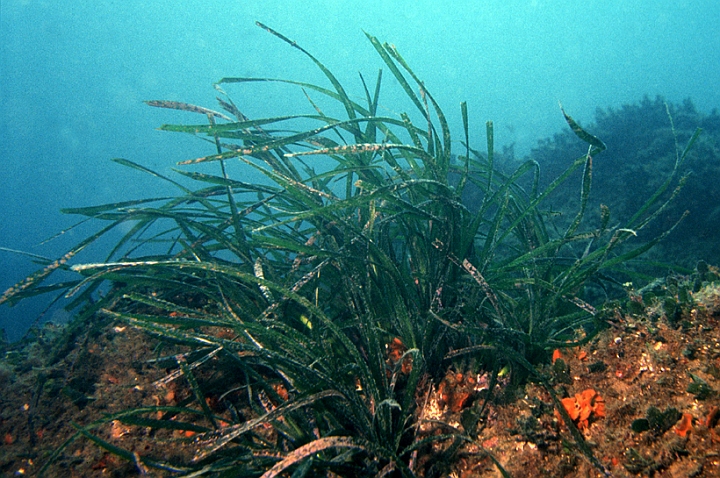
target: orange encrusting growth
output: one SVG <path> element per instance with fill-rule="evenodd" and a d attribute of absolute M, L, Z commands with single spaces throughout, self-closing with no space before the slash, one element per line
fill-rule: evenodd
<path fill-rule="evenodd" d="M 692 422 L 693 418 L 690 413 L 684 413 L 681 419 L 679 424 L 675 427 L 675 431 L 679 436 L 684 437 L 692 430 Z"/>
<path fill-rule="evenodd" d="M 448 371 L 445 378 L 439 383 L 437 391 L 438 401 L 441 406 L 447 406 L 451 412 L 456 413 L 461 411 L 469 405 L 473 398 L 476 381 L 474 377 L 470 374 L 455 373 Z"/>
<path fill-rule="evenodd" d="M 605 401 L 594 389 L 587 389 L 582 392 L 577 394 L 573 397 L 563 398 L 561 402 L 573 421 L 576 423 L 579 429 L 584 429 L 588 427 L 590 418 L 605 418 Z M 561 419 L 560 415 L 556 410 L 556 416 Z"/>
<path fill-rule="evenodd" d="M 401 371 L 404 375 L 409 375 L 412 370 L 412 356 L 407 356 L 403 357 L 405 353 L 408 349 L 403 343 L 400 338 L 396 337 L 387 345 L 388 359 L 388 365 L 394 367 L 402 358 Z M 391 373 L 389 369 L 387 373 Z"/>

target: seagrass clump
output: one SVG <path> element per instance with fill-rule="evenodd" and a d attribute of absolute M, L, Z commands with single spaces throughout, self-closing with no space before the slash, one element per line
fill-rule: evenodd
<path fill-rule="evenodd" d="M 65 210 L 105 224 L 99 231 L 4 294 L 0 302 L 13 301 L 51 290 L 73 298 L 72 306 L 84 305 L 82 321 L 98 313 L 135 326 L 184 351 L 157 359 L 172 372 L 158 386 L 185 379 L 193 396 L 179 406 L 135 409 L 108 416 L 102 423 L 117 420 L 154 429 L 192 431 L 196 457 L 189 463 L 168 463 L 126 451 L 92 434 L 99 422 L 83 426 L 75 437 L 87 436 L 112 453 L 145 466 L 209 476 L 233 469 L 240 476 L 276 476 L 290 468 L 298 477 L 327 472 L 357 476 L 414 476 L 430 465 L 417 454 L 430 453 L 432 443 L 450 443 L 443 452 L 449 461 L 462 443 L 473 443 L 473 430 L 447 426 L 442 433 L 426 437 L 419 433 L 419 396 L 441 380 L 449 366 L 460 361 L 490 372 L 493 385 L 502 371 L 537 378 L 547 386 L 582 452 L 603 470 L 536 365 L 547 360 L 552 349 L 582 344 L 602 324 L 596 306 L 585 299 L 586 285 L 601 287 L 609 275 L 657 243 L 668 231 L 644 244 L 633 244 L 638 231 L 659 215 L 669 201 L 687 150 L 679 155 L 672 173 L 626 225 L 613 223 L 609 210 L 588 211 L 594 157 L 606 147 L 563 111 L 567 124 L 588 149 L 542 190 L 539 186 L 540 166 L 530 159 L 505 172 L 494 163 L 493 124 L 487 122 L 485 153 L 471 147 L 468 108 L 462 103 L 462 140 L 455 143 L 440 105 L 394 47 L 366 36 L 414 110 L 396 117 L 380 114 L 382 70 L 372 85 L 361 75 L 362 99 L 355 99 L 317 58 L 268 26 L 259 26 L 307 56 L 324 74 L 330 86 L 264 78 L 224 78 L 217 83 L 219 110 L 170 101 L 149 101 L 148 105 L 187 112 L 200 119 L 195 124 L 163 125 L 162 130 L 196 135 L 214 149 L 208 156 L 180 161 L 177 181 L 124 158 L 115 161 L 175 186 L 177 195 Z M 251 88 L 255 82 L 274 82 L 304 90 L 312 112 L 252 119 L 245 116 L 222 88 Z M 543 208 L 545 199 L 577 170 L 582 171 L 578 208 L 558 231 Z M 114 230 L 126 230 L 103 262 L 68 265 L 77 253 Z M 228 173 L 230 160 L 264 179 L 252 183 Z M 79 274 L 76 280 L 53 284 L 49 279 L 58 269 Z M 470 187 L 479 203 L 468 206 L 461 198 Z M 476 403 L 474 426 L 481 426 L 484 403 Z M 220 413 L 209 405 L 210 394 L 224 404 Z"/>

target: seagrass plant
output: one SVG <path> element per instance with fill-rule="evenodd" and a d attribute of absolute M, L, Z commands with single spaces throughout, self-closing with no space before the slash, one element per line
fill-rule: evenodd
<path fill-rule="evenodd" d="M 316 476 L 327 471 L 352 476 L 410 476 L 443 472 L 421 460 L 432 442 L 449 441 L 446 462 L 461 443 L 473 441 L 473 431 L 444 426 L 442 435 L 427 437 L 419 433 L 418 397 L 438 381 L 455 359 L 473 358 L 479 367 L 497 373 L 503 366 L 542 381 L 553 390 L 534 366 L 547 359 L 548 350 L 588 341 L 597 310 L 583 299 L 584 285 L 647 250 L 661 238 L 615 252 L 667 205 L 685 154 L 679 155 L 675 171 L 627 225 L 613 224 L 608 209 L 593 213 L 596 227 L 585 225 L 594 156 L 605 146 L 562 112 L 588 151 L 544 190 L 538 189 L 539 165 L 529 160 L 507 174 L 494 163 L 492 122 L 486 124 L 487 146 L 484 154 L 469 145 L 470 124 L 466 106 L 462 103 L 463 138 L 453 143 L 444 112 L 394 47 L 366 36 L 415 110 L 396 118 L 379 114 L 383 70 L 371 84 L 361 76 L 364 98 L 355 100 L 317 58 L 280 34 L 261 24 L 266 31 L 303 53 L 322 70 L 330 86 L 263 78 L 224 78 L 217 84 L 219 111 L 172 101 L 148 101 L 149 105 L 192 113 L 199 120 L 189 125 L 163 125 L 162 130 L 192 134 L 207 140 L 213 152 L 205 157 L 181 161 L 177 172 L 198 185 L 194 189 L 123 158 L 115 161 L 175 185 L 178 195 L 66 210 L 107 224 L 63 256 L 5 293 L 3 303 L 54 290 L 75 298 L 74 305 L 86 303 L 85 320 L 99 313 L 136 326 L 183 350 L 157 359 L 174 370 L 162 384 L 185 379 L 195 399 L 181 405 L 128 410 L 83 427 L 47 461 L 53 462 L 74 438 L 85 437 L 139 465 L 186 473 L 232 476 L 276 476 L 288 469 L 298 476 Z M 195 458 L 187 463 L 165 463 L 151 456 L 141 457 L 103 440 L 91 430 L 115 419 L 160 430 L 192 430 Z M 254 82 L 277 82 L 303 89 L 311 105 L 310 114 L 254 119 L 245 117 L 221 87 L 251 88 Z M 583 170 L 579 207 L 562 233 L 553 233 L 542 210 L 543 200 L 578 168 Z M 129 230 L 101 263 L 67 265 L 74 255 L 110 231 L 129 224 Z M 266 179 L 256 185 L 229 176 L 226 162 L 235 160 Z M 81 278 L 58 284 L 45 281 L 55 270 L 76 271 Z M 601 469 L 567 415 L 577 446 Z M 206 404 L 209 394 L 218 397 L 228 412 L 221 415 Z M 462 195 L 472 187 L 481 199 L 478 204 L 464 204 Z M 88 302 L 103 284 L 110 284 L 107 294 Z M 323 111 L 338 108 L 344 114 L 338 118 Z M 477 407 L 477 423 L 482 426 L 481 408 Z"/>

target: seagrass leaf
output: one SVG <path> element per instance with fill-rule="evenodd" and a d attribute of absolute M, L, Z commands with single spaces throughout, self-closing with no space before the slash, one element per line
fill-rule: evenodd
<path fill-rule="evenodd" d="M 300 51 L 313 61 L 328 79 L 336 90 L 340 100 L 344 106 L 349 119 L 353 119 L 356 117 L 353 104 L 341 84 L 328 68 L 324 66 L 321 62 L 306 50 L 301 47 L 295 42 L 269 27 L 259 22 L 256 22 L 257 25 L 285 42 L 294 48 Z"/>
<path fill-rule="evenodd" d="M 233 120 L 222 113 L 211 110 L 210 109 L 182 102 L 159 100 L 150 100 L 148 101 L 144 101 L 147 105 L 155 107 L 172 109 L 191 112 L 206 115 L 211 115 L 231 122 Z"/>
<path fill-rule="evenodd" d="M 301 461 L 309 456 L 313 455 L 329 448 L 352 448 L 366 451 L 369 448 L 367 443 L 357 438 L 337 436 L 330 436 L 317 439 L 298 448 L 288 454 L 284 459 L 277 463 L 269 470 L 262 475 L 261 478 L 274 478 L 278 476 L 289 467 Z"/>
<path fill-rule="evenodd" d="M 602 151 L 606 149 L 606 145 L 599 139 L 586 131 L 571 117 L 565 112 L 564 108 L 560 105 L 561 110 L 564 117 L 566 121 L 570 127 L 577 137 L 598 149 L 599 150 L 591 154 Z"/>
<path fill-rule="evenodd" d="M 144 172 L 168 182 L 174 185 L 180 189 L 187 194 L 193 193 L 188 189 L 179 183 L 173 180 L 146 167 L 129 160 L 122 158 L 113 158 L 112 161 L 125 166 Z"/>
<path fill-rule="evenodd" d="M 89 432 L 85 427 L 81 427 L 74 423 L 70 424 L 79 431 L 77 432 L 84 436 L 97 445 L 110 453 L 133 463 L 143 475 L 149 474 L 148 466 L 177 473 L 190 471 L 187 468 L 174 466 L 164 462 L 147 457 L 115 445 L 101 438 L 97 435 Z"/>
<path fill-rule="evenodd" d="M 675 178 L 679 167 L 685 160 L 691 148 L 699 137 L 703 129 L 697 128 L 683 151 L 682 155 L 678 155 L 672 172 L 666 179 L 639 209 L 628 222 L 628 227 L 635 227 L 636 222 L 642 218 L 652 206 L 652 205 L 656 203 L 660 197 L 670 186 Z M 644 220 L 643 224 L 647 223 L 649 220 Z"/>
<path fill-rule="evenodd" d="M 64 208 L 60 211 L 65 214 L 74 214 L 95 217 L 103 213 L 114 211 L 131 207 L 150 203 L 175 199 L 174 197 L 155 197 L 157 198 L 152 198 L 111 203 L 98 206 L 94 206 L 73 208 Z"/>
<path fill-rule="evenodd" d="M 202 262 L 163 260 L 152 260 L 148 261 L 131 261 L 108 263 L 99 263 L 75 265 L 72 269 L 79 272 L 90 271 L 101 272 L 105 271 L 109 273 L 119 270 L 131 270 L 150 266 L 165 267 L 186 273 L 203 271 L 209 273 L 221 274 L 229 278 L 234 278 L 244 282 L 266 287 L 279 295 L 295 302 L 306 309 L 313 316 L 311 320 L 316 320 L 323 325 L 342 347 L 348 358 L 358 367 L 357 374 L 366 391 L 376 397 L 378 393 L 366 364 L 362 357 L 361 353 L 341 328 L 316 305 L 303 296 L 288 289 L 283 285 L 259 278 L 251 273 L 244 272 L 237 267 L 213 262 Z M 208 344 L 221 342 L 218 338 L 209 339 L 197 336 L 188 335 L 165 328 L 163 333 L 175 336 L 179 339 L 194 342 Z M 120 314 L 121 318 L 132 322 L 136 320 L 131 316 Z M 105 313 L 114 316 L 119 314 L 115 312 L 106 309 Z"/>
<path fill-rule="evenodd" d="M 173 171 L 197 181 L 220 185 L 225 187 L 229 186 L 238 192 L 254 192 L 272 194 L 279 193 L 278 189 L 271 186 L 253 183 L 249 183 L 219 176 L 203 173 L 191 171 L 186 171 L 174 168 Z"/>
<path fill-rule="evenodd" d="M 634 249 L 609 260 L 603 264 L 606 267 L 612 267 L 618 264 L 626 263 L 628 261 L 642 254 L 652 248 L 670 234 L 682 221 L 689 213 L 687 210 L 672 226 L 657 237 L 650 241 Z"/>
<path fill-rule="evenodd" d="M 425 150 L 403 144 L 382 143 L 382 144 L 374 143 L 376 144 L 355 144 L 324 149 L 293 153 L 286 153 L 285 157 L 291 157 L 323 154 L 321 155 L 338 154 L 359 154 L 369 152 L 374 152 L 385 151 L 395 149 L 408 151 L 413 153 L 426 161 L 430 161 L 434 159 L 424 151 Z"/>
<path fill-rule="evenodd" d="M 569 237 L 552 240 L 533 249 L 527 251 L 519 255 L 508 262 L 499 266 L 504 270 L 510 270 L 525 267 L 540 258 L 547 256 L 548 252 L 557 251 L 561 246 L 570 242 L 589 240 L 594 238 L 596 234 L 590 233 L 580 233 Z"/>
<path fill-rule="evenodd" d="M 96 435 L 91 433 L 87 430 L 72 422 L 72 426 L 81 434 L 112 454 L 131 462 L 135 462 L 135 458 L 132 452 L 123 448 L 114 445 L 102 439 Z"/>
<path fill-rule="evenodd" d="M 464 100 L 461 104 L 461 113 L 463 125 L 464 140 L 464 144 L 466 148 L 466 152 L 464 158 L 460 157 L 460 158 L 464 163 L 464 168 L 457 186 L 458 195 L 461 195 L 467 180 L 469 173 L 470 141 L 469 140 L 469 124 L 467 104 Z"/>
<path fill-rule="evenodd" d="M 163 131 L 188 133 L 195 134 L 206 134 L 211 136 L 215 135 L 222 136 L 223 133 L 254 128 L 265 125 L 296 119 L 325 119 L 326 117 L 315 115 L 290 115 L 228 123 L 189 125 L 167 124 L 162 125 L 158 129 Z"/>
<path fill-rule="evenodd" d="M 67 290 L 74 288 L 81 282 L 79 281 L 67 281 L 63 282 L 40 286 L 39 285 L 16 293 L 10 298 L 6 299 L 9 306 L 11 306 L 21 300 L 58 291 L 64 291 L 60 294 L 60 298 L 66 295 Z M 53 301 L 54 303 L 57 299 Z"/>
<path fill-rule="evenodd" d="M 575 170 L 586 162 L 586 156 L 582 156 L 574 161 L 563 173 L 554 180 L 528 204 L 526 208 L 517 216 L 498 240 L 500 243 L 510 234 L 514 232 L 516 227 L 529 215 L 534 213 L 536 210 L 536 206 L 540 203 L 553 191 L 569 177 Z"/>
<path fill-rule="evenodd" d="M 131 425 L 158 430 L 164 429 L 169 430 L 175 430 L 190 431 L 198 433 L 203 433 L 211 430 L 207 427 L 198 425 L 192 422 L 186 422 L 173 419 L 159 419 L 140 417 L 132 415 L 128 415 L 118 419 L 124 424 Z"/>
<path fill-rule="evenodd" d="M 241 156 L 252 156 L 283 148 L 290 145 L 295 145 L 327 131 L 339 128 L 348 128 L 349 126 L 368 121 L 368 118 L 355 118 L 353 119 L 325 125 L 315 129 L 302 132 L 288 136 L 278 138 L 262 143 L 219 154 L 188 160 L 178 162 L 177 165 L 184 165 L 195 164 L 212 161 L 219 161 L 233 158 Z"/>
<path fill-rule="evenodd" d="M 212 424 L 215 429 L 219 428 L 218 424 L 205 398 L 205 396 L 196 378 L 192 368 L 183 360 L 178 360 L 178 364 L 183 375 L 190 385 L 197 403 L 199 404 L 204 413 L 206 419 Z M 215 349 L 206 356 L 215 356 L 220 349 Z"/>
<path fill-rule="evenodd" d="M 278 407 L 262 416 L 247 421 L 241 424 L 225 427 L 217 431 L 197 435 L 196 440 L 198 447 L 196 454 L 192 461 L 196 463 L 215 453 L 236 438 L 262 424 L 269 423 L 287 413 L 313 404 L 321 400 L 329 398 L 345 398 L 339 392 L 332 390 L 328 390 L 294 400 Z"/>
<path fill-rule="evenodd" d="M 26 256 L 31 258 L 35 260 L 33 262 L 41 264 L 48 264 L 53 262 L 53 259 L 48 258 L 43 256 L 25 251 L 4 247 L 0 247 L 0 251 Z"/>
<path fill-rule="evenodd" d="M 567 237 L 572 236 L 580 225 L 584 216 L 588 203 L 592 179 L 592 157 L 588 151 L 585 162 L 581 185 L 581 193 L 580 206 L 575 218 L 567 230 L 565 236 Z"/>
<path fill-rule="evenodd" d="M 326 204 L 315 204 L 310 209 L 298 212 L 286 219 L 272 223 L 262 224 L 252 229 L 254 233 L 276 228 L 320 216 L 333 220 L 339 219 L 333 214 L 337 211 L 343 211 L 366 204 L 376 199 L 385 199 L 389 202 L 400 205 L 407 213 L 412 213 L 420 217 L 438 221 L 439 218 L 416 206 L 402 199 L 397 193 L 414 186 L 428 184 L 440 184 L 430 180 L 410 180 L 376 189 L 362 195 L 357 195 L 345 200 L 336 199 Z"/>
<path fill-rule="evenodd" d="M 434 109 L 441 127 L 443 144 L 441 148 L 435 148 L 439 158 L 443 161 L 435 166 L 440 166 L 440 174 L 444 177 L 447 171 L 448 163 L 450 159 L 451 145 L 451 135 L 449 127 L 443 112 L 439 105 L 431 94 L 426 89 L 423 82 L 414 72 L 409 65 L 400 54 L 394 45 L 390 45 L 386 43 L 384 47 L 390 54 L 411 76 L 421 89 L 421 94 L 425 97 L 429 99 Z"/>
<path fill-rule="evenodd" d="M 219 84 L 226 83 L 242 83 L 265 82 L 283 83 L 315 91 L 336 101 L 342 102 L 340 95 L 334 91 L 314 84 L 293 80 L 270 78 L 246 77 L 225 77 L 218 82 Z M 362 116 L 372 116 L 369 111 L 359 104 L 355 102 L 352 102 L 353 108 Z"/>
<path fill-rule="evenodd" d="M 81 251 L 115 227 L 118 223 L 115 223 L 102 229 L 98 232 L 85 239 L 61 257 L 50 264 L 32 274 L 5 291 L 0 298 L 0 304 L 10 300 L 18 294 L 27 292 L 41 283 L 51 274 L 56 270 L 66 268 L 66 263 Z"/>
<path fill-rule="evenodd" d="M 376 116 L 379 100 L 379 96 L 382 77 L 382 69 L 379 69 L 374 92 L 372 97 L 362 74 L 360 74 L 361 81 L 364 89 L 367 103 L 369 116 Z M 375 139 L 375 128 L 370 128 L 373 126 L 368 124 L 368 129 L 366 129 L 365 136 L 373 142 Z"/>
<path fill-rule="evenodd" d="M 146 414 L 155 414 L 163 412 L 173 413 L 177 414 L 182 413 L 193 415 L 201 413 L 194 409 L 178 407 L 157 406 L 159 407 L 147 407 L 130 409 L 114 414 L 107 415 L 102 418 L 83 427 L 79 427 L 78 425 L 71 423 L 78 431 L 56 448 L 39 471 L 37 475 L 42 476 L 47 469 L 52 465 L 57 458 L 61 456 L 62 452 L 80 436 L 87 436 L 91 430 L 116 420 L 122 421 L 128 417 L 135 415 Z"/>
<path fill-rule="evenodd" d="M 509 194 L 506 193 L 504 200 L 500 203 L 488 230 L 486 234 L 485 240 L 481 251 L 479 257 L 482 262 L 480 264 L 480 270 L 485 270 L 493 259 L 497 242 L 497 235 L 501 224 L 506 218 L 509 200 Z"/>
<path fill-rule="evenodd" d="M 375 49 L 385 63 L 393 74 L 405 93 L 415 105 L 420 112 L 429 120 L 429 118 L 422 102 L 415 93 L 415 91 L 405 78 L 383 44 L 375 37 L 365 32 L 366 37 L 368 38 Z"/>
<path fill-rule="evenodd" d="M 510 193 L 513 187 L 521 177 L 537 168 L 537 164 L 533 161 L 526 161 L 517 168 L 512 175 L 510 175 L 494 192 L 490 188 L 491 184 L 489 183 L 479 211 L 475 215 L 473 219 L 467 227 L 467 230 L 463 237 L 463 242 L 460 249 L 461 253 L 466 253 L 472 246 L 481 226 L 489 220 L 487 216 L 491 207 L 495 206 L 502 207 L 505 203 L 505 199 Z M 522 217 L 515 218 L 509 217 L 507 219 L 517 219 L 508 226 L 505 232 L 491 244 L 496 244 L 502 242 L 508 234 L 512 233 L 514 228 L 519 224 Z M 496 212 L 495 217 L 498 224 L 507 217 L 504 213 L 499 216 Z M 490 256 L 482 255 L 480 259 L 485 260 Z M 488 176 L 488 181 L 493 181 L 492 177 Z M 532 204 L 528 206 L 528 212 L 533 205 Z M 488 248 L 485 252 L 489 252 L 492 250 Z M 484 263 L 481 268 L 485 267 Z"/>
<path fill-rule="evenodd" d="M 275 248 L 293 252 L 294 253 L 321 258 L 332 257 L 342 257 L 341 253 L 329 250 L 307 245 L 294 239 L 285 239 L 280 237 L 266 236 L 255 238 L 254 243 L 259 246 L 265 248 Z"/>

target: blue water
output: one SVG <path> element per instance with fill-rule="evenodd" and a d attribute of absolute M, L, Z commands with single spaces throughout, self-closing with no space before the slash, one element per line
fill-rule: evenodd
<path fill-rule="evenodd" d="M 109 161 L 121 156 L 170 175 L 176 161 L 213 153 L 206 143 L 154 130 L 162 123 L 197 119 L 147 107 L 142 100 L 168 99 L 216 107 L 213 83 L 225 76 L 280 77 L 327 84 L 311 61 L 253 24 L 259 19 L 310 50 L 338 76 L 352 95 L 363 95 L 358 70 L 373 81 L 380 63 L 363 30 L 396 45 L 444 109 L 458 139 L 461 131 L 460 101 L 468 101 L 475 144 L 482 148 L 484 121 L 494 119 L 499 145 L 515 143 L 516 156 L 526 154 L 536 141 L 566 127 L 558 108 L 558 100 L 580 123 L 591 121 L 596 109 L 639 101 L 644 95 L 660 95 L 675 103 L 689 96 L 701 112 L 720 107 L 720 34 L 720 3 L 715 0 L 632 2 L 625 0 L 456 0 L 449 2 L 422 0 L 348 0 L 178 1 L 1 0 L 0 9 L 1 68 L 0 73 L 0 159 L 3 170 L 0 181 L 0 246 L 56 258 L 93 228 L 75 229 L 46 244 L 40 242 L 77 221 L 58 212 L 60 208 L 110 202 L 167 192 L 159 182 Z M 236 102 L 250 118 L 310 110 L 301 93 L 283 88 L 227 88 Z M 12 340 L 19 337 L 45 305 L 40 299 L 0 309 L 0 325 Z M 4 290 L 37 268 L 28 258 L 0 250 L 0 290 Z M 403 112 L 390 93 L 381 98 L 385 114 Z"/>

